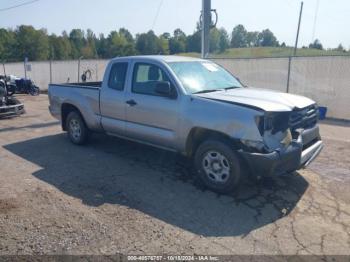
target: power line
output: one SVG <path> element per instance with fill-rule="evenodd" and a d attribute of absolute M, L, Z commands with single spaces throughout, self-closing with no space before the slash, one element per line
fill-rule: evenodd
<path fill-rule="evenodd" d="M 154 19 L 153 23 L 151 28 L 152 28 L 153 31 L 154 29 L 154 27 L 157 21 L 160 11 L 161 7 L 163 3 L 163 0 L 161 0 L 158 7 L 155 18 Z"/>
<path fill-rule="evenodd" d="M 32 4 L 32 3 L 40 1 L 41 0 L 34 0 L 26 2 L 23 3 L 8 7 L 0 9 L 0 13 L 2 11 L 5 11 L 13 9 L 26 5 Z"/>

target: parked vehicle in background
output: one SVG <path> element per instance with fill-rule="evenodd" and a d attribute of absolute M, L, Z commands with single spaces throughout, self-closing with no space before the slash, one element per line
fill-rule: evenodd
<path fill-rule="evenodd" d="M 34 84 L 34 83 L 31 79 L 21 78 L 13 75 L 10 75 L 6 76 L 0 76 L 0 79 L 3 79 L 3 81 L 7 82 L 7 85 L 13 94 L 15 93 L 24 94 L 29 94 L 33 96 L 36 96 L 40 94 L 40 88 Z"/>
<path fill-rule="evenodd" d="M 18 115 L 24 113 L 24 105 L 17 99 L 13 96 L 15 92 L 16 88 L 16 86 L 12 84 L 11 83 L 10 78 L 6 76 L 0 76 L 0 118 L 16 115 Z"/>
<path fill-rule="evenodd" d="M 20 78 L 15 80 L 16 89 L 16 93 L 29 94 L 33 96 L 36 96 L 40 94 L 40 90 L 38 86 L 37 87 L 31 79 Z"/>
<path fill-rule="evenodd" d="M 50 84 L 49 89 L 50 111 L 53 116 L 61 120 L 63 130 L 67 131 L 70 139 L 74 144 L 82 145 L 86 142 L 91 132 L 101 132 L 177 152 L 192 158 L 199 177 L 206 186 L 217 192 L 230 192 L 238 185 L 242 175 L 242 169 L 247 166 L 251 172 L 257 176 L 266 176 L 279 175 L 297 170 L 310 164 L 324 147 L 317 126 L 318 111 L 316 103 L 305 97 L 265 90 L 244 87 L 239 80 L 215 63 L 205 60 L 173 56 L 138 56 L 113 59 L 108 65 L 102 82 L 97 82 L 78 84 Z"/>

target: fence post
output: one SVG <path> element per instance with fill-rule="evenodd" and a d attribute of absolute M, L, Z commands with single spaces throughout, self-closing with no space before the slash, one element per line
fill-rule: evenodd
<path fill-rule="evenodd" d="M 27 79 L 27 65 L 28 59 L 29 58 L 25 57 L 23 67 L 24 65 L 24 69 L 25 79 Z"/>
<path fill-rule="evenodd" d="M 78 74 L 77 81 L 79 84 L 80 80 L 80 66 L 81 58 L 79 58 L 78 63 Z"/>
<path fill-rule="evenodd" d="M 52 84 L 52 60 L 51 58 L 49 62 L 50 76 L 50 84 Z"/>
<path fill-rule="evenodd" d="M 3 64 L 4 77 L 5 76 L 6 76 L 5 62 L 3 61 L 2 65 Z"/>
<path fill-rule="evenodd" d="M 96 62 L 95 66 L 96 78 L 96 82 L 98 82 L 98 65 Z"/>
<path fill-rule="evenodd" d="M 292 56 L 289 56 L 288 61 L 288 68 L 287 83 L 287 87 L 286 92 L 289 93 L 290 79 L 291 70 L 291 66 Z"/>

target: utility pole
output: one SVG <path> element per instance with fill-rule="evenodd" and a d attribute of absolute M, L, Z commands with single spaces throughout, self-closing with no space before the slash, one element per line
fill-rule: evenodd
<path fill-rule="evenodd" d="M 210 36 L 211 18 L 211 0 L 202 0 L 202 13 L 201 18 L 202 40 L 201 53 L 201 57 L 204 59 L 208 57 L 209 53 Z"/>
<path fill-rule="evenodd" d="M 297 53 L 297 49 L 298 45 L 299 36 L 301 21 L 303 9 L 303 2 L 301 2 L 301 6 L 299 16 L 297 32 L 296 38 L 293 55 L 295 57 Z M 289 93 L 290 83 L 291 68 L 292 56 L 289 56 L 288 63 L 287 83 L 287 87 L 286 92 Z"/>
<path fill-rule="evenodd" d="M 294 50 L 294 56 L 296 56 L 297 49 L 299 37 L 300 28 L 302 15 L 303 9 L 303 2 L 301 2 L 301 5 L 299 17 L 298 26 L 296 40 Z"/>

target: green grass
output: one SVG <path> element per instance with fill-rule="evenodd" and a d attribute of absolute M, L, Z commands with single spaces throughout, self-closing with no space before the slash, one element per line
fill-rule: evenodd
<path fill-rule="evenodd" d="M 285 57 L 289 56 L 293 54 L 293 48 L 287 47 L 255 47 L 251 48 L 233 48 L 229 49 L 222 53 L 211 53 L 209 57 L 228 58 L 248 58 L 271 57 Z M 297 50 L 297 56 L 325 56 L 342 55 L 344 56 L 346 55 L 350 56 L 350 52 L 346 52 L 331 50 L 321 50 L 315 49 L 301 48 Z M 195 57 L 200 57 L 200 53 L 182 53 L 181 55 Z"/>

